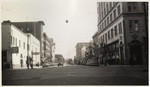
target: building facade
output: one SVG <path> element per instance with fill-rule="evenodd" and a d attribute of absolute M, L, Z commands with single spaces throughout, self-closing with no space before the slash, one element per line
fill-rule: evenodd
<path fill-rule="evenodd" d="M 46 33 L 43 33 L 43 44 L 44 42 L 42 49 L 43 47 L 42 52 L 42 54 L 45 54 L 43 55 L 44 59 L 42 60 L 47 60 L 47 62 L 52 62 L 51 58 L 50 57 L 50 48 L 51 50 L 50 45 L 50 40 Z"/>
<path fill-rule="evenodd" d="M 36 38 L 30 33 L 26 33 L 27 37 L 27 54 L 28 56 L 33 58 L 33 65 L 40 64 L 41 63 L 40 58 L 40 41 Z"/>
<path fill-rule="evenodd" d="M 83 60 L 85 57 L 86 48 L 90 45 L 90 42 L 86 42 L 84 43 L 77 43 L 76 48 L 76 53 L 75 62 L 76 64 L 80 64 L 84 61 Z"/>
<path fill-rule="evenodd" d="M 40 50 L 41 62 L 42 60 L 42 59 L 44 56 L 45 55 L 41 53 L 43 53 L 42 50 L 43 49 L 42 46 L 44 44 L 42 40 L 43 36 L 43 26 L 45 25 L 43 21 L 39 21 L 35 22 L 12 22 L 13 24 L 14 25 L 19 29 L 25 33 L 30 33 L 37 38 L 40 42 Z"/>
<path fill-rule="evenodd" d="M 50 56 L 52 60 L 52 62 L 55 62 L 55 44 L 53 38 L 50 38 Z"/>
<path fill-rule="evenodd" d="M 146 13 L 148 4 L 144 2 L 98 2 L 97 4 L 98 22 L 98 26 L 97 24 L 98 30 L 93 36 L 93 39 L 96 44 L 100 46 L 101 43 L 107 44 L 108 51 L 109 57 L 115 59 L 119 58 L 119 64 L 130 64 L 130 60 L 133 59 L 135 60 L 135 64 L 145 64 L 148 62 L 146 57 L 147 49 L 145 44 L 147 44 L 146 39 L 148 35 L 146 33 L 148 29 L 147 24 L 147 20 L 145 17 L 147 13 Z"/>
<path fill-rule="evenodd" d="M 27 53 L 27 35 L 20 30 L 16 27 L 10 22 L 3 22 L 2 25 L 2 64 L 3 68 L 13 68 L 26 67 Z"/>

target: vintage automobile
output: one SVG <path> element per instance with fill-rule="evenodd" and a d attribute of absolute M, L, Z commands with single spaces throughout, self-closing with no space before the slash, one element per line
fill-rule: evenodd
<path fill-rule="evenodd" d="M 62 66 L 63 66 L 63 63 L 58 63 L 57 65 L 59 66 L 57 67 Z"/>

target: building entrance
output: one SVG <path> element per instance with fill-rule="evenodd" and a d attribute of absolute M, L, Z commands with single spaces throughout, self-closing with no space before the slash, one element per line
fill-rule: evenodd
<path fill-rule="evenodd" d="M 128 59 L 134 61 L 134 64 L 137 65 L 143 64 L 142 55 L 142 46 L 141 42 L 140 42 L 137 40 L 133 40 L 133 42 L 132 40 L 130 44 L 129 42 L 130 50 L 130 59 Z"/>

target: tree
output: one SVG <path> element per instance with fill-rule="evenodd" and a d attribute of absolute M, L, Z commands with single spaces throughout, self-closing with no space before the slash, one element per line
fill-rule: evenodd
<path fill-rule="evenodd" d="M 68 64 L 72 64 L 73 62 L 74 61 L 70 58 L 71 59 L 67 59 L 66 62 Z"/>

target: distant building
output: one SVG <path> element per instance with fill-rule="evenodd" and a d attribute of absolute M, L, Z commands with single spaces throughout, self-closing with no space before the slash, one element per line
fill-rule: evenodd
<path fill-rule="evenodd" d="M 85 56 L 86 49 L 90 44 L 90 42 L 85 42 L 81 43 L 77 43 L 76 48 L 76 55 L 75 60 L 76 64 L 80 64 L 82 61 L 83 58 L 84 60 Z"/>
<path fill-rule="evenodd" d="M 5 22 L 3 22 L 2 25 L 2 67 L 5 68 L 13 68 L 26 67 L 27 53 L 27 35 L 20 30 L 16 27 L 9 21 Z"/>
<path fill-rule="evenodd" d="M 13 24 L 14 25 L 19 29 L 25 33 L 30 33 L 37 38 L 40 42 L 40 50 L 41 62 L 42 60 L 42 59 L 44 55 L 43 53 L 42 55 L 42 51 L 43 47 L 42 49 L 43 41 L 42 42 L 43 33 L 43 25 L 45 25 L 43 21 L 38 21 L 36 22 L 12 22 Z"/>
<path fill-rule="evenodd" d="M 53 38 L 50 38 L 50 57 L 52 60 L 52 62 L 55 62 L 55 44 Z"/>
<path fill-rule="evenodd" d="M 100 42 L 101 43 L 107 44 L 108 49 L 110 58 L 114 57 L 116 61 L 118 54 L 119 56 L 119 64 L 130 64 L 130 60 L 134 59 L 135 60 L 135 64 L 147 64 L 148 60 L 148 45 L 147 47 L 148 41 L 148 16 L 147 18 L 148 12 L 148 3 L 144 2 L 98 2 L 97 5 L 98 19 L 98 23 L 97 28 L 98 26 L 98 31 L 93 35 L 93 39 L 96 44 L 100 46 Z"/>

